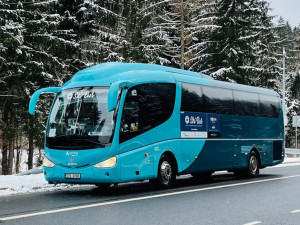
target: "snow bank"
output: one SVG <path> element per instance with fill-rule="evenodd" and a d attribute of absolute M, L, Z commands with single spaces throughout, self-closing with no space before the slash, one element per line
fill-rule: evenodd
<path fill-rule="evenodd" d="M 291 158 L 285 157 L 285 159 L 283 163 L 276 166 L 274 167 L 280 167 L 295 166 L 299 166 L 300 164 L 300 158 Z M 271 168 L 273 167 L 268 167 Z"/>
<path fill-rule="evenodd" d="M 48 183 L 45 179 L 43 173 L 39 174 L 34 174 L 22 176 L 12 175 L 6 175 L 8 176 L 1 175 L 0 178 L 0 196 L 6 196 L 18 194 L 30 193 L 37 192 L 50 191 L 66 189 L 71 188 L 77 188 L 82 187 L 82 185 L 60 184 L 56 185 L 52 184 L 48 184 Z M 88 185 L 83 185 L 86 186 Z"/>

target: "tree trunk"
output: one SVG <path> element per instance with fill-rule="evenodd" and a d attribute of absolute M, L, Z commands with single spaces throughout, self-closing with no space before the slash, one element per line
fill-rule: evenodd
<path fill-rule="evenodd" d="M 184 21 L 185 23 L 184 18 L 184 2 L 185 1 L 181 0 L 181 23 L 180 21 L 181 26 L 180 31 L 181 47 L 180 64 L 180 68 L 183 69 L 184 69 L 184 65 L 185 61 L 184 56 L 185 58 L 185 50 L 184 52 L 185 46 L 185 39 L 184 28 L 185 30 Z"/>
<path fill-rule="evenodd" d="M 34 149 L 33 142 L 33 121 L 31 117 L 29 120 L 29 134 L 28 139 L 29 143 L 28 154 L 28 169 L 32 169 L 33 167 L 33 147 Z"/>
<path fill-rule="evenodd" d="M 8 154 L 8 146 L 5 142 L 2 147 L 2 174 L 4 175 L 8 175 L 8 156 L 7 158 Z M 4 140 L 3 141 L 4 143 Z"/>
<path fill-rule="evenodd" d="M 19 137 L 17 137 L 16 140 L 16 146 L 17 152 L 16 150 L 17 154 L 16 157 L 15 172 L 18 173 L 20 172 L 20 166 L 21 156 L 21 152 L 19 144 Z"/>
<path fill-rule="evenodd" d="M 9 127 L 10 125 L 11 134 L 9 138 L 9 148 L 8 165 L 8 173 L 11 175 L 13 171 L 13 167 L 14 151 L 14 140 L 15 134 L 13 134 L 14 128 L 15 128 L 14 125 L 14 116 L 15 116 L 13 112 L 14 111 L 10 111 L 10 122 Z"/>
<path fill-rule="evenodd" d="M 130 43 L 131 35 L 131 26 L 132 20 L 131 16 L 132 10 L 132 1 L 130 0 L 128 0 L 126 4 L 125 2 L 124 13 L 125 11 L 126 25 L 126 30 L 125 37 L 126 43 L 123 44 L 123 56 L 125 60 L 125 62 L 129 62 L 129 57 L 130 59 L 129 52 Z"/>
<path fill-rule="evenodd" d="M 8 175 L 8 147 L 6 134 L 4 128 L 2 135 L 2 174 L 4 175 Z M 7 126 L 8 120 L 8 115 L 7 111 L 4 111 L 3 114 L 3 121 L 5 125 L 6 126 Z"/>
<path fill-rule="evenodd" d="M 9 141 L 9 148 L 8 163 L 8 174 L 10 174 L 11 175 L 13 171 L 13 167 L 14 151 L 14 141 L 15 140 L 11 139 Z"/>
<path fill-rule="evenodd" d="M 41 149 L 39 149 L 39 153 L 37 161 L 37 166 L 41 166 L 43 163 L 43 154 Z"/>

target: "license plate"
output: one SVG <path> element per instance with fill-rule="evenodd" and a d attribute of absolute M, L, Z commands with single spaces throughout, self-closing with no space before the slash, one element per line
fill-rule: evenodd
<path fill-rule="evenodd" d="M 81 179 L 81 174 L 77 173 L 76 174 L 72 173 L 66 173 L 65 176 L 66 179 Z"/>

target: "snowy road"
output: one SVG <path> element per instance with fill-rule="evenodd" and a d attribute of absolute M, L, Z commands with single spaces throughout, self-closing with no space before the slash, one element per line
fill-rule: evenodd
<path fill-rule="evenodd" d="M 5 197 L 0 197 L 0 218 L 1 224 L 116 224 L 218 224 L 293 224 L 298 225 L 300 220 L 300 166 L 297 162 L 289 166 L 268 168 L 261 171 L 261 176 L 255 179 L 248 179 L 238 180 L 231 174 L 216 173 L 210 183 L 198 183 L 186 175 L 179 179 L 175 188 L 168 190 L 155 190 L 146 182 L 131 184 L 124 184 L 105 193 L 100 191 L 92 186 L 85 186 L 81 188 L 75 187 L 55 191 Z"/>

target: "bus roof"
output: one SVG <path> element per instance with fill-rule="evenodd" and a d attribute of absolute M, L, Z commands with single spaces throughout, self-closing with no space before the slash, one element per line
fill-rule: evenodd
<path fill-rule="evenodd" d="M 62 88 L 65 89 L 86 86 L 110 86 L 113 82 L 124 81 L 139 79 L 148 82 L 155 81 L 159 76 L 159 80 L 167 82 L 174 83 L 177 81 L 189 83 L 206 85 L 237 90 L 252 92 L 263 94 L 280 96 L 276 92 L 268 89 L 249 86 L 226 82 L 218 81 L 215 80 L 209 76 L 202 74 L 190 71 L 179 69 L 158 65 L 153 64 L 131 63 L 111 62 L 96 65 L 77 72 Z"/>

